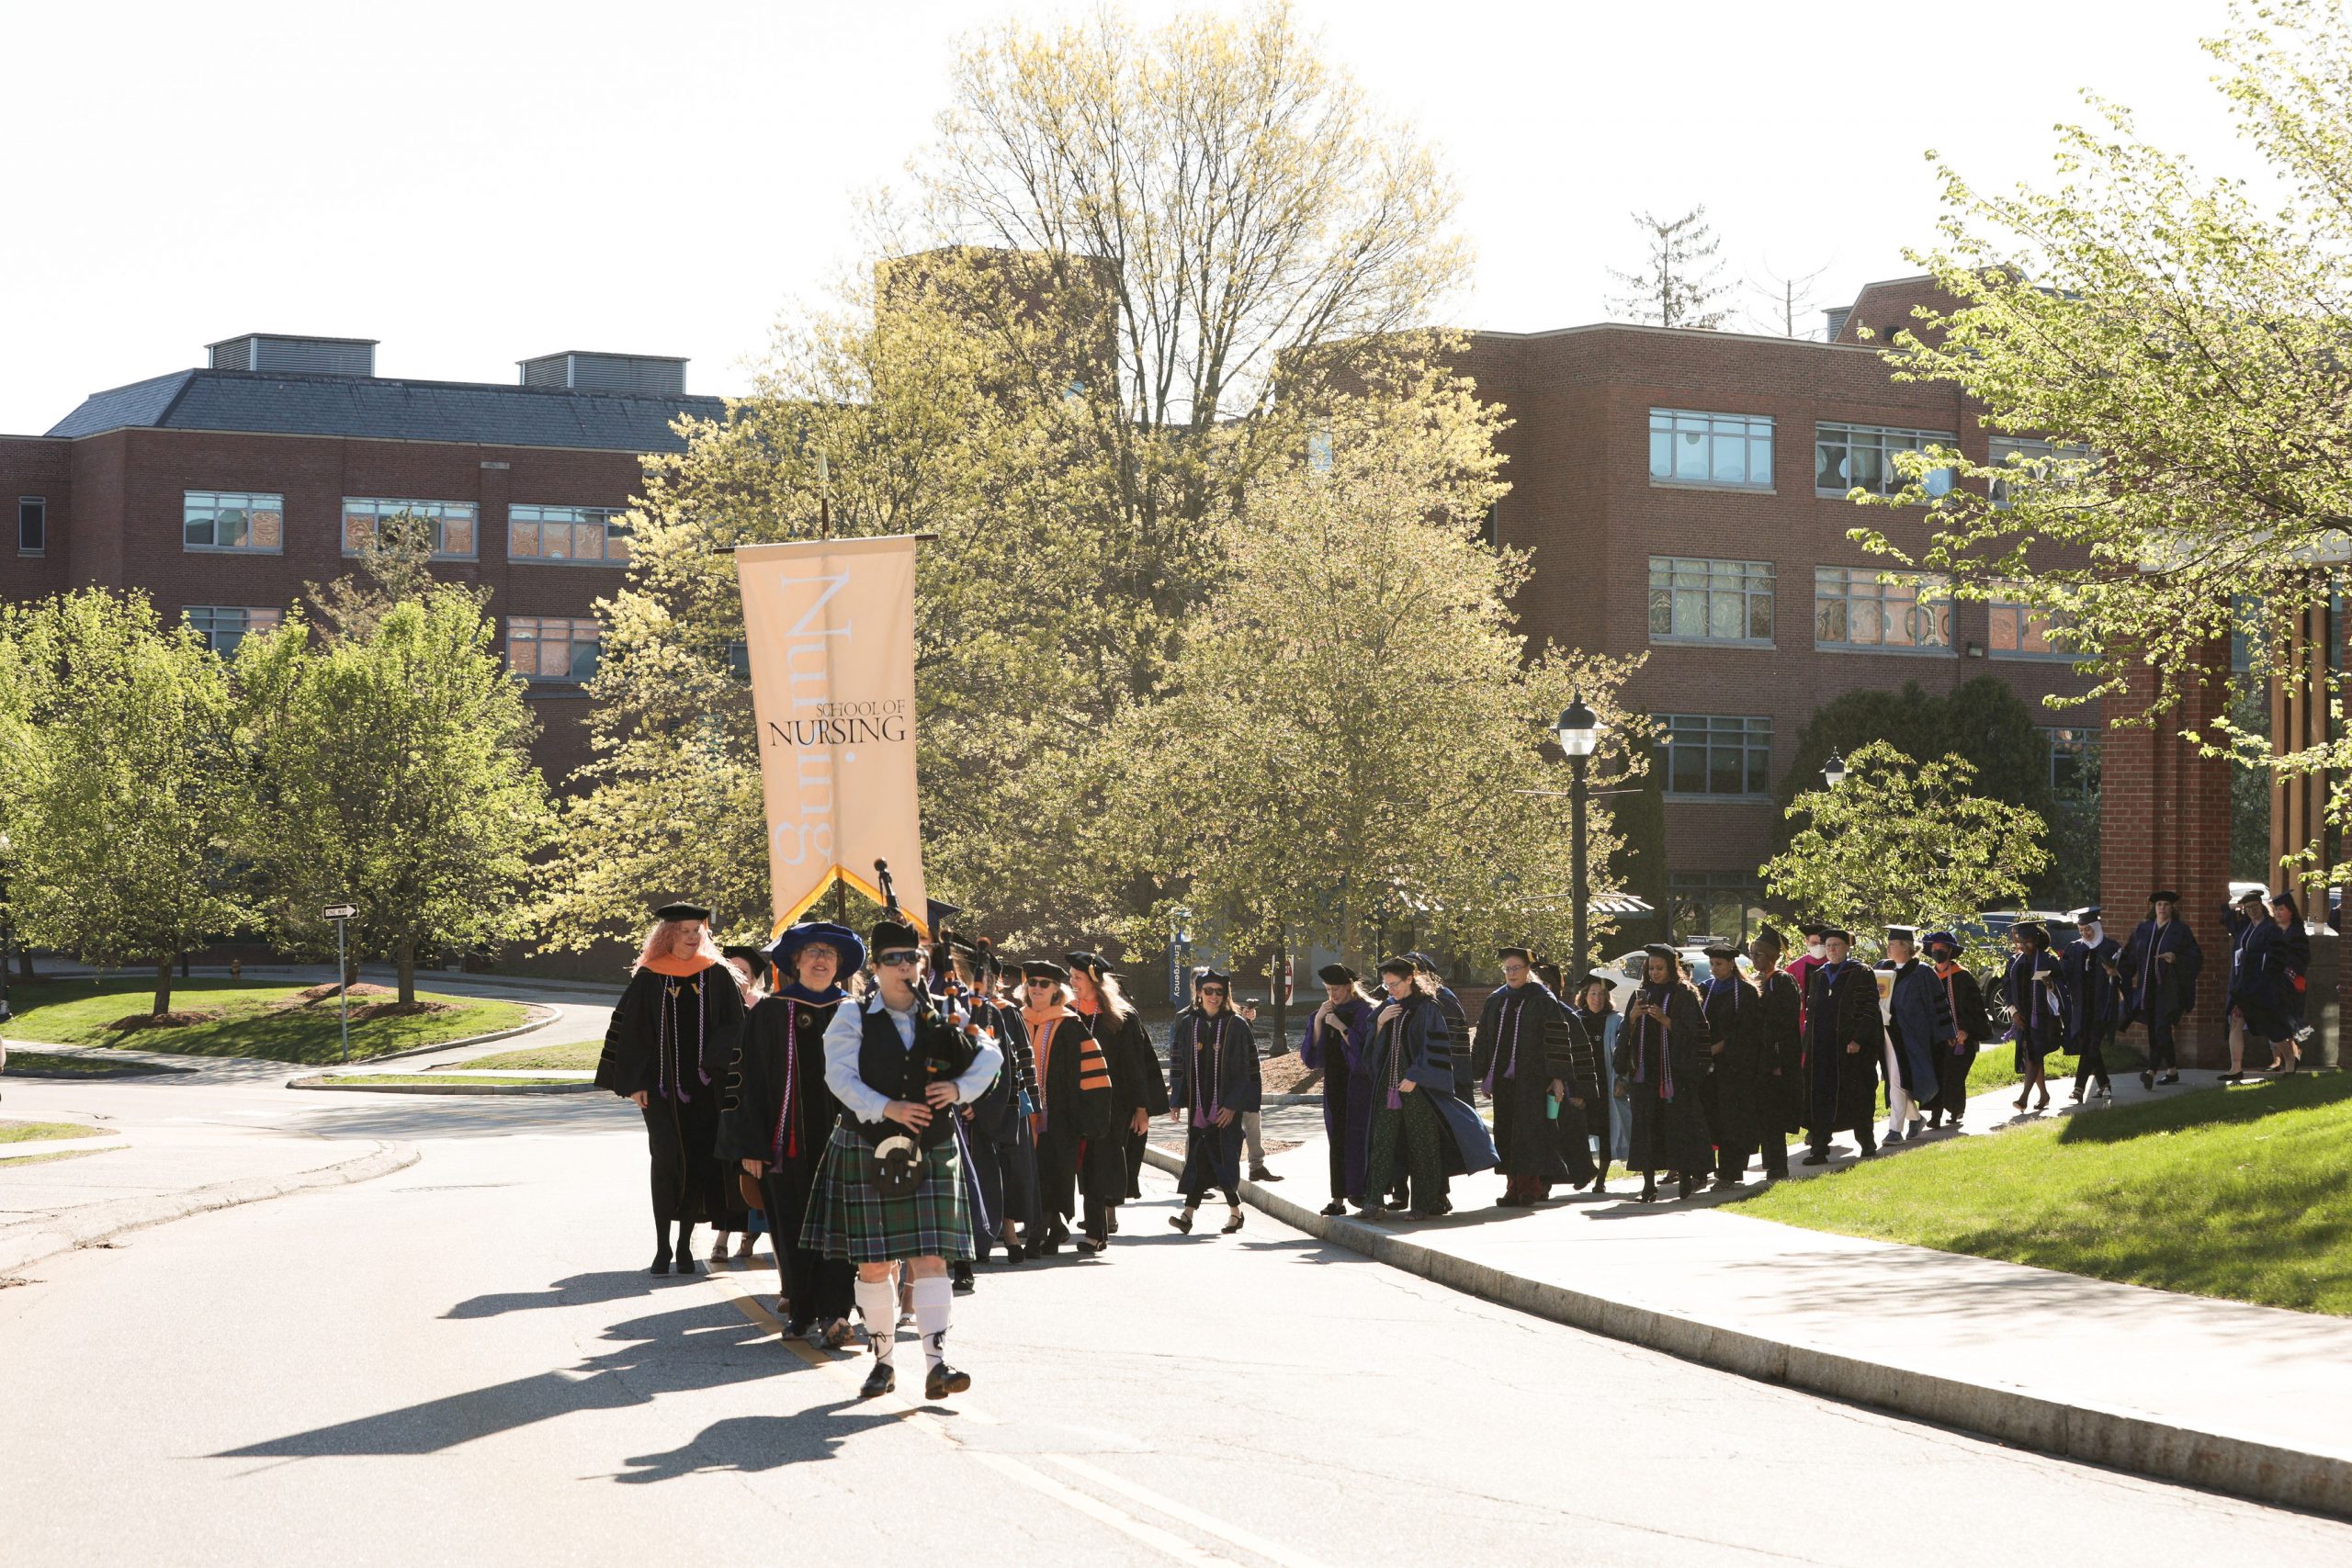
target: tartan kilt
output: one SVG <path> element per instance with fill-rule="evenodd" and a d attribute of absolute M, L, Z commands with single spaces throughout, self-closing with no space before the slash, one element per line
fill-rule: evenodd
<path fill-rule="evenodd" d="M 829 1258 L 858 1264 L 930 1257 L 961 1262 L 972 1258 L 968 1202 L 956 1141 L 948 1140 L 924 1153 L 925 1177 L 913 1194 L 900 1199 L 883 1198 L 875 1180 L 875 1150 L 856 1132 L 836 1125 L 814 1179 L 800 1245 Z"/>

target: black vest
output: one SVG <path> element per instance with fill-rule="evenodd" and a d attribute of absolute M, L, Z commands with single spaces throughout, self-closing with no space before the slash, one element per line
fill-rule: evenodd
<path fill-rule="evenodd" d="M 904 1044 L 888 1009 L 869 1008 L 868 1001 L 857 1001 L 862 1027 L 858 1076 L 869 1088 L 894 1100 L 923 1103 L 928 1084 L 956 1079 L 970 1068 L 978 1052 L 974 1042 L 952 1028 L 927 996 L 920 998 L 913 1016 L 914 1043 L 911 1049 Z M 842 1121 L 874 1145 L 910 1131 L 893 1121 L 868 1122 L 844 1111 Z M 930 1123 L 917 1136 L 922 1148 L 933 1147 L 953 1136 L 953 1111 L 935 1112 Z"/>

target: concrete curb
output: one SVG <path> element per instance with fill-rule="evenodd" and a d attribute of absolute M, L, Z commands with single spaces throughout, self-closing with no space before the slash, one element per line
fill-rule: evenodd
<path fill-rule="evenodd" d="M 67 1045 L 52 1043 L 8 1039 L 4 1043 L 11 1048 L 96 1056 L 118 1057 L 127 1066 L 140 1066 L 140 1056 L 160 1057 L 160 1062 L 146 1064 L 160 1073 L 200 1070 L 203 1066 L 279 1066 L 293 1065 L 273 1058 L 196 1055 L 101 1046 Z M 544 1003 L 522 1002 L 531 1015 L 522 1025 L 387 1055 L 361 1058 L 351 1066 L 404 1060 L 436 1052 L 463 1049 L 517 1037 L 548 1026 L 560 1016 L 553 1006 Z M 4 1076 L 55 1081 L 69 1075 L 18 1074 L 11 1071 Z M 474 998 L 503 1001 L 511 998 Z"/>
<path fill-rule="evenodd" d="M 85 1206 L 48 1226 L 16 1237 L 0 1238 L 0 1274 L 8 1273 L 57 1253 L 98 1244 L 122 1234 L 204 1213 L 284 1196 L 307 1190 L 351 1184 L 389 1174 L 414 1164 L 422 1156 L 415 1144 L 375 1141 L 369 1153 L 341 1162 L 287 1176 L 247 1178 L 155 1197 L 139 1197 Z"/>
<path fill-rule="evenodd" d="M 1460 1258 L 1351 1218 L 1331 1217 L 1245 1180 L 1242 1198 L 1283 1224 L 1434 1282 L 1544 1318 L 1767 1382 L 1781 1384 L 1982 1435 L 2019 1447 L 2267 1503 L 2352 1518 L 2352 1459 L 2296 1451 L 2239 1434 L 2183 1427 L 2139 1413 L 2081 1405 L 1864 1360 L 1809 1344 L 1780 1340 L 1742 1328 L 1538 1281 Z M 1147 1145 L 1146 1160 L 1164 1172 L 1182 1174 L 1182 1157 Z"/>
<path fill-rule="evenodd" d="M 364 1061 L 370 1065 L 410 1059 L 433 1053 L 461 1049 L 518 1037 L 542 1029 L 558 1021 L 560 1016 L 554 1006 L 541 1002 L 523 1002 L 530 1015 L 523 1024 L 508 1029 L 415 1048 L 393 1054 L 366 1057 Z M 510 998 L 477 998 L 504 1000 Z"/>
<path fill-rule="evenodd" d="M 537 1096 L 589 1092 L 599 1088 L 592 1081 L 570 1080 L 548 1084 L 499 1085 L 459 1080 L 446 1084 L 392 1085 L 332 1084 L 321 1077 L 288 1079 L 284 1087 L 289 1089 L 332 1092 L 491 1096 Z"/>

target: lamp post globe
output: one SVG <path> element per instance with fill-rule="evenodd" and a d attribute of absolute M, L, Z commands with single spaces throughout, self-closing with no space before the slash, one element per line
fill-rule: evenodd
<path fill-rule="evenodd" d="M 1594 753 L 1602 726 L 1592 709 L 1583 702 L 1579 694 L 1576 695 L 1555 722 L 1554 734 L 1564 753 L 1572 758 L 1589 757 Z"/>
<path fill-rule="evenodd" d="M 1834 789 L 1842 784 L 1848 775 L 1848 768 L 1841 756 L 1834 751 L 1824 766 L 1823 776 L 1828 786 Z"/>

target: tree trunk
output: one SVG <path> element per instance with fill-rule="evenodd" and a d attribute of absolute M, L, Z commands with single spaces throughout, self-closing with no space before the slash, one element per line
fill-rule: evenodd
<path fill-rule="evenodd" d="M 159 1016 L 169 1011 L 174 985 L 174 955 L 167 953 L 158 959 L 156 983 L 153 998 L 153 1013 Z"/>
<path fill-rule="evenodd" d="M 18 977 L 26 981 L 31 981 L 37 978 L 34 968 L 33 956 L 28 949 L 20 944 L 17 948 Z"/>
<path fill-rule="evenodd" d="M 404 1005 L 414 1001 L 415 961 L 415 947 L 413 940 L 402 940 L 395 944 L 394 954 L 398 977 L 398 1002 Z"/>
<path fill-rule="evenodd" d="M 1270 968 L 1270 1000 L 1272 1017 L 1272 1037 L 1263 1055 L 1270 1057 L 1282 1055 L 1287 1053 L 1288 1007 L 1287 996 L 1291 960 L 1286 932 L 1275 942 L 1272 964 Z"/>

